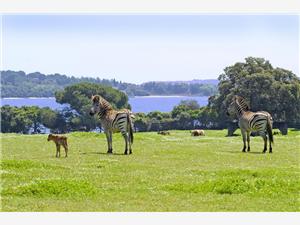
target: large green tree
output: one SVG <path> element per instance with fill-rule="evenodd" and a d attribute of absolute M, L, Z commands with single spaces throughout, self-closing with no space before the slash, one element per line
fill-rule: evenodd
<path fill-rule="evenodd" d="M 68 86 L 63 90 L 55 93 L 56 101 L 59 103 L 64 104 L 66 103 L 70 105 L 70 107 L 78 113 L 77 118 L 72 118 L 71 122 L 75 127 L 80 128 L 80 127 L 86 130 L 90 130 L 95 128 L 95 127 L 100 125 L 98 120 L 90 116 L 89 113 L 91 106 L 91 95 L 100 95 L 112 104 L 114 108 L 118 109 L 123 108 L 131 108 L 128 102 L 128 98 L 126 94 L 114 88 L 98 84 L 83 82 L 85 83 L 80 83 Z"/>
<path fill-rule="evenodd" d="M 224 69 L 224 73 L 219 76 L 219 84 L 218 86 L 219 94 L 214 96 L 209 99 L 209 105 L 216 113 L 220 123 L 224 122 L 228 119 L 225 114 L 227 108 L 234 94 L 235 95 L 239 95 L 245 98 L 249 104 L 252 111 L 257 111 L 262 110 L 270 112 L 276 121 L 295 122 L 300 121 L 300 81 L 298 77 L 290 71 L 282 68 L 273 68 L 269 61 L 262 58 L 247 57 L 244 62 L 239 62 Z"/>
<path fill-rule="evenodd" d="M 38 131 L 42 123 L 41 120 L 41 110 L 39 107 L 33 106 L 27 106 L 17 107 L 6 105 L 4 105 L 1 109 L 1 132 L 8 133 L 8 132 L 23 133 L 28 133 L 31 128 L 32 128 L 34 133 L 38 133 Z"/>

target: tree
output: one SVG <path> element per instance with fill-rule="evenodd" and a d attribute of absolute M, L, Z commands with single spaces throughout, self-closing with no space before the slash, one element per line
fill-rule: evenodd
<path fill-rule="evenodd" d="M 190 114 L 187 112 L 180 112 L 176 117 L 177 120 L 179 124 L 178 128 L 181 129 L 191 129 L 192 127 L 192 122 Z"/>
<path fill-rule="evenodd" d="M 33 130 L 34 133 L 38 133 L 38 128 L 40 127 L 41 123 L 41 116 L 40 112 L 41 112 L 39 107 L 35 106 L 23 106 L 22 109 L 23 109 L 25 113 L 27 118 L 32 122 L 32 126 Z"/>
<path fill-rule="evenodd" d="M 183 100 L 176 106 L 175 106 L 171 112 L 172 118 L 176 118 L 181 112 L 185 112 L 191 110 L 195 110 L 200 108 L 200 106 L 196 100 Z"/>
<path fill-rule="evenodd" d="M 134 126 L 136 131 L 147 131 L 147 129 L 149 122 L 149 118 L 145 115 L 147 114 L 141 113 L 136 113 L 135 115 Z"/>
<path fill-rule="evenodd" d="M 26 74 L 22 71 L 17 72 L 8 70 L 9 71 L 1 71 L 1 91 L 2 97 L 52 97 L 56 91 L 62 90 L 67 86 L 77 83 L 83 83 L 81 82 L 100 84 L 118 89 L 130 96 L 163 95 L 172 95 L 176 94 L 185 95 L 190 95 L 209 96 L 216 93 L 216 85 L 212 84 L 177 82 L 149 82 L 139 85 L 117 81 L 114 79 L 104 79 L 84 77 L 78 78 L 72 77 L 74 76 L 69 77 L 65 75 L 57 74 L 53 74 L 47 75 L 37 72 Z"/>
<path fill-rule="evenodd" d="M 12 132 L 19 133 L 28 133 L 28 132 L 33 125 L 33 128 L 36 133 L 39 125 L 39 115 L 38 108 L 34 107 L 20 107 L 22 108 L 7 106 L 9 105 L 4 105 L 6 106 L 1 107 L 1 132 L 6 133 Z"/>
<path fill-rule="evenodd" d="M 57 124 L 58 114 L 58 112 L 54 111 L 48 107 L 45 107 L 40 110 L 40 115 L 41 123 L 46 127 L 51 129 L 55 129 Z"/>
<path fill-rule="evenodd" d="M 219 84 L 218 86 L 219 94 L 214 96 L 209 99 L 209 106 L 214 110 L 217 115 L 219 123 L 225 125 L 229 119 L 225 114 L 226 110 L 232 99 L 233 95 L 239 95 L 245 98 L 248 102 L 252 111 L 257 111 L 262 110 L 270 112 L 276 121 L 295 122 L 300 120 L 300 81 L 298 77 L 290 71 L 280 68 L 274 68 L 267 60 L 260 58 L 249 57 L 245 59 L 246 63 L 237 63 L 224 69 L 224 73 L 219 76 Z"/>
<path fill-rule="evenodd" d="M 13 129 L 14 124 L 15 126 L 13 119 L 15 112 L 15 108 L 8 105 L 5 105 L 1 107 L 1 132 L 5 133 L 14 132 Z"/>
<path fill-rule="evenodd" d="M 126 94 L 113 88 L 98 84 L 88 83 L 80 83 L 65 87 L 64 91 L 59 91 L 55 93 L 56 101 L 62 104 L 67 102 L 73 110 L 75 110 L 78 114 L 79 118 L 72 120 L 72 124 L 76 127 L 80 126 L 81 127 L 88 131 L 88 130 L 95 129 L 99 121 L 95 118 L 90 116 L 89 113 L 92 104 L 91 99 L 91 95 L 100 95 L 110 102 L 114 108 L 130 108 L 130 105 L 128 103 L 128 98 Z"/>

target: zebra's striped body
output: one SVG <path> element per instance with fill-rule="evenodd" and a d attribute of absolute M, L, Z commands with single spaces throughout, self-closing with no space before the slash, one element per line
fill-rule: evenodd
<path fill-rule="evenodd" d="M 110 104 L 105 99 L 98 95 L 94 95 L 96 96 L 92 96 L 93 105 L 90 112 L 90 115 L 95 115 L 96 113 L 99 117 L 100 121 L 106 135 L 108 146 L 108 153 L 112 153 L 113 149 L 112 148 L 112 134 L 116 132 L 120 132 L 124 138 L 125 142 L 125 150 L 124 154 L 128 154 L 128 146 L 129 148 L 129 154 L 133 153 L 132 152 L 131 146 L 133 142 L 133 125 L 132 121 L 133 115 L 131 111 L 127 109 L 119 110 L 114 110 Z"/>
<path fill-rule="evenodd" d="M 248 146 L 247 150 L 250 151 L 250 132 L 253 131 L 257 132 L 264 140 L 264 148 L 263 152 L 265 153 L 267 149 L 267 134 L 269 138 L 269 151 L 271 154 L 272 150 L 273 135 L 272 132 L 272 118 L 269 113 L 265 111 L 251 112 L 248 105 L 242 97 L 238 96 L 234 96 L 233 100 L 229 107 L 227 111 L 229 115 L 237 115 L 239 121 L 239 125 L 243 138 L 243 144 L 244 142 L 243 150 L 244 153 L 246 149 L 246 141 L 247 139 Z"/>

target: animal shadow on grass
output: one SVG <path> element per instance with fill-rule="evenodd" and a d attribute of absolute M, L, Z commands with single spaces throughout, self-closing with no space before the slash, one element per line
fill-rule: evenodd
<path fill-rule="evenodd" d="M 232 153 L 246 154 L 264 154 L 261 152 L 256 151 L 252 152 L 254 151 L 247 152 L 243 152 L 241 150 L 237 151 L 222 151 L 227 153 L 231 153 L 234 154 Z"/>
<path fill-rule="evenodd" d="M 255 152 L 251 151 L 247 153 L 252 154 L 263 154 L 263 155 L 265 154 L 261 151 L 262 152 L 258 151 L 253 151 Z M 266 153 L 267 153 L 267 152 L 266 151 Z"/>
<path fill-rule="evenodd" d="M 110 154 L 101 152 L 83 152 L 79 154 L 86 155 L 96 154 L 107 155 L 125 155 L 122 153 L 114 153 Z"/>
<path fill-rule="evenodd" d="M 228 134 L 224 136 L 226 137 L 233 137 L 242 136 L 240 134 L 236 134 L 228 135 Z"/>

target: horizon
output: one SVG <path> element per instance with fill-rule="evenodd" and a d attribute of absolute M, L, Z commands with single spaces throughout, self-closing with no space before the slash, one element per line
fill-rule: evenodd
<path fill-rule="evenodd" d="M 39 71 L 44 74 L 53 74 L 57 73 L 68 76 L 113 79 L 124 82 L 138 84 L 148 82 L 183 81 L 217 79 L 225 67 L 230 66 L 250 56 L 263 58 L 271 63 L 273 67 L 280 67 L 291 71 L 299 77 L 299 16 L 285 15 L 6 15 L 2 16 L 3 70 L 23 71 L 27 74 Z"/>
<path fill-rule="evenodd" d="M 158 82 L 156 83 L 163 82 L 183 82 L 200 81 L 217 80 L 218 82 L 218 78 L 197 79 L 197 78 L 189 80 L 163 80 L 165 81 L 157 80 L 151 80 L 145 81 L 141 83 L 134 83 L 121 80 L 118 80 L 114 78 L 101 78 L 100 76 L 94 77 L 88 75 L 86 76 L 75 76 L 66 74 L 56 73 L 46 74 L 39 71 L 30 72 L 28 73 L 22 70 L 11 70 L 7 69 L 9 70 L 0 70 L 0 75 L 1 73 L 1 72 L 5 72 L 9 71 L 16 72 L 24 72 L 26 76 L 30 74 L 38 73 L 48 76 L 57 74 L 63 76 L 67 76 L 68 78 L 73 77 L 80 79 L 83 78 L 91 78 L 95 79 L 100 78 L 98 79 L 116 80 L 117 82 L 128 83 L 138 85 L 140 85 L 144 83 L 153 82 Z"/>

